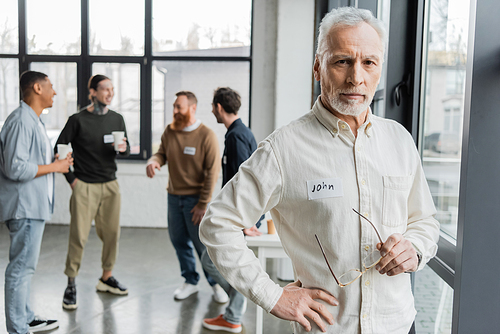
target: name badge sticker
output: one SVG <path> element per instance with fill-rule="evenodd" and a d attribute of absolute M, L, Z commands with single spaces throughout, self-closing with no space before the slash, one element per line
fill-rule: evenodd
<path fill-rule="evenodd" d="M 106 134 L 108 135 L 104 135 L 104 143 L 106 144 L 113 143 L 114 141 L 114 136 L 111 134 Z"/>
<path fill-rule="evenodd" d="M 307 181 L 308 200 L 327 198 L 338 197 L 343 197 L 342 178 L 329 178 L 327 179 L 322 179 Z"/>
<path fill-rule="evenodd" d="M 183 153 L 187 155 L 191 155 L 194 156 L 196 152 L 196 148 L 194 147 L 185 147 Z"/>

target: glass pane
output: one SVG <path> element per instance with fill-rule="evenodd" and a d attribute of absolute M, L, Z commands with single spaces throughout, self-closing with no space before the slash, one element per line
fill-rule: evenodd
<path fill-rule="evenodd" d="M 124 117 L 127 131 L 128 139 L 131 149 L 131 154 L 140 154 L 140 64 L 104 63 L 94 63 L 92 69 L 93 75 L 98 74 L 102 74 L 110 78 L 114 87 L 114 96 L 110 108 L 119 113 Z"/>
<path fill-rule="evenodd" d="M 213 130 L 217 135 L 222 153 L 226 127 L 222 124 L 218 124 L 212 112 L 212 104 L 214 90 L 219 87 L 229 87 L 237 91 L 241 96 L 242 104 L 238 113 L 243 122 L 248 126 L 249 116 L 249 93 L 250 67 L 248 62 L 196 61 L 154 61 L 153 66 L 153 90 L 152 143 L 153 155 L 157 151 L 161 141 L 161 136 L 166 126 L 171 123 L 173 116 L 173 104 L 176 98 L 175 93 L 182 90 L 192 91 L 198 99 L 196 117 Z"/>
<path fill-rule="evenodd" d="M 17 59 L 0 58 L 0 130 L 9 114 L 16 108 L 19 106 L 20 97 L 19 88 L 19 67 Z"/>
<path fill-rule="evenodd" d="M 18 54 L 18 42 L 19 38 L 18 31 L 18 0 L 2 0 L 2 3 L 0 13 L 0 53 L 9 54 Z"/>
<path fill-rule="evenodd" d="M 57 94 L 54 98 L 54 103 L 52 108 L 44 110 L 41 116 L 52 144 L 54 146 L 60 133 L 67 121 L 68 117 L 77 112 L 77 64 L 73 63 L 35 62 L 30 65 L 30 70 L 38 71 L 47 74 Z"/>
<path fill-rule="evenodd" d="M 145 6 L 144 1 L 134 0 L 90 0 L 89 4 L 90 28 L 90 53 L 94 55 L 112 55 L 135 56 L 144 55 L 145 17 Z"/>
<path fill-rule="evenodd" d="M 379 0 L 378 2 L 379 4 L 377 14 L 377 18 L 383 21 L 388 32 L 389 31 L 390 23 L 390 10 L 391 0 Z M 381 117 L 385 117 L 385 104 L 384 93 L 378 100 L 374 98 L 372 109 L 373 114 Z M 381 91 L 382 94 L 386 88 L 387 74 L 387 66 L 383 66 L 380 81 L 377 87 L 377 92 Z M 385 64 L 387 64 L 387 58 L 388 48 L 386 48 L 385 55 Z"/>
<path fill-rule="evenodd" d="M 425 69 L 425 84 L 423 110 L 423 134 L 421 150 L 424 168 L 426 175 L 437 210 L 436 218 L 440 221 L 442 230 L 454 238 L 456 237 L 456 226 L 457 222 L 460 170 L 462 131 L 468 30 L 469 2 L 462 0 L 434 0 L 430 2 L 429 25 L 427 40 L 427 63 Z"/>
<path fill-rule="evenodd" d="M 211 1 L 201 0 L 188 0 L 184 1 L 170 0 L 153 0 L 153 51 L 155 55 L 188 56 L 250 56 L 251 30 L 251 0 L 215 0 Z"/>
<path fill-rule="evenodd" d="M 79 55 L 81 52 L 81 5 L 79 0 L 46 0 L 42 1 L 36 0 L 27 0 L 27 43 L 28 53 L 33 54 L 46 54 Z"/>
<path fill-rule="evenodd" d="M 451 333 L 452 321 L 453 299 L 454 290 L 434 272 L 430 267 L 427 266 L 423 269 L 415 274 L 415 286 L 414 291 L 415 303 L 415 307 L 417 311 L 417 315 L 415 321 L 416 329 L 416 333 L 421 334 L 447 334 Z"/>

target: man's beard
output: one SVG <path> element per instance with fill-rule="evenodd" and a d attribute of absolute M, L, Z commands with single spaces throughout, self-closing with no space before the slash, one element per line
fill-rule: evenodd
<path fill-rule="evenodd" d="M 367 110 L 374 96 L 368 99 L 366 97 L 367 95 L 355 89 L 337 89 L 332 97 L 328 95 L 325 97 L 332 108 L 336 111 L 343 115 L 348 116 L 352 116 L 357 117 Z M 348 102 L 341 100 L 341 94 L 363 94 L 365 97 L 364 102 L 360 103 L 356 100 L 348 100 Z"/>
<path fill-rule="evenodd" d="M 184 114 L 178 113 L 174 115 L 172 124 L 172 128 L 177 131 L 183 130 L 189 123 L 190 121 L 190 115 L 188 114 Z"/>

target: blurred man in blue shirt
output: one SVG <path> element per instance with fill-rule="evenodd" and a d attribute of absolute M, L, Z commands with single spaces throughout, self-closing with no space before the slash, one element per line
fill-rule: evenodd
<path fill-rule="evenodd" d="M 257 147 L 256 141 L 251 131 L 241 120 L 238 114 L 241 104 L 241 97 L 237 92 L 227 87 L 217 88 L 214 94 L 212 105 L 212 111 L 218 122 L 224 124 L 227 129 L 225 137 L 225 146 L 222 161 L 223 187 L 238 171 L 240 165 L 250 157 Z M 226 292 L 230 299 L 229 304 L 224 314 L 212 319 L 204 319 L 203 323 L 203 327 L 213 330 L 220 330 L 234 333 L 238 333 L 242 331 L 241 319 L 246 309 L 246 298 L 229 284 L 220 274 L 214 265 L 206 250 L 202 256 L 202 263 L 204 268 L 217 282 Z M 257 229 L 260 225 L 260 221 L 251 228 L 242 230 L 244 234 L 250 236 L 257 236 L 263 234 Z M 260 220 L 264 219 L 263 215 Z"/>
<path fill-rule="evenodd" d="M 8 116 L 0 133 L 0 221 L 5 222 L 10 234 L 9 262 L 5 274 L 5 308 L 7 331 L 10 333 L 23 334 L 53 329 L 59 326 L 57 320 L 45 320 L 36 317 L 29 304 L 30 285 L 38 260 L 45 222 L 52 215 L 54 194 L 54 172 L 66 173 L 74 162 L 69 153 L 67 157 L 53 161 L 52 147 L 44 126 L 40 119 L 43 109 L 52 107 L 53 98 L 56 94 L 47 75 L 39 72 L 28 71 L 21 74 L 20 87 L 23 99 L 19 107 Z"/>

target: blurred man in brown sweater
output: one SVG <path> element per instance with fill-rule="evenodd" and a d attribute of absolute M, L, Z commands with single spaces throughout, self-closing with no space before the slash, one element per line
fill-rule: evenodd
<path fill-rule="evenodd" d="M 196 96 L 192 92 L 182 91 L 176 94 L 177 98 L 174 104 L 174 118 L 172 123 L 166 127 L 161 139 L 161 144 L 157 153 L 150 158 L 146 168 L 147 176 L 153 179 L 156 169 L 160 171 L 160 167 L 168 162 L 169 180 L 167 189 L 168 193 L 168 227 L 171 240 L 177 254 L 181 269 L 181 274 L 185 279 L 184 284 L 174 292 L 174 299 L 183 300 L 198 291 L 197 283 L 200 277 L 196 270 L 196 264 L 193 252 L 193 245 L 200 258 L 205 248 L 199 238 L 199 225 L 211 198 L 220 170 L 220 160 L 219 145 L 215 133 L 195 117 L 197 102 Z M 214 301 L 224 303 L 228 301 L 228 297 L 224 290 L 204 271 L 206 277 L 214 292 Z"/>

